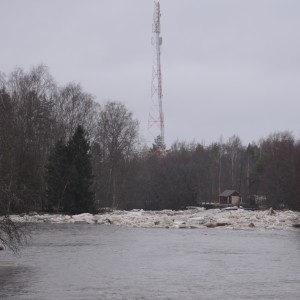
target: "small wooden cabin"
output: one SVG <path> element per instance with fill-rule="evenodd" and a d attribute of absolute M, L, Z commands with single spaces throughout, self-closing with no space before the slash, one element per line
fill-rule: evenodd
<path fill-rule="evenodd" d="M 219 197 L 219 203 L 221 204 L 225 204 L 236 205 L 240 204 L 242 199 L 240 194 L 237 191 L 233 190 L 226 190 L 220 194 Z"/>

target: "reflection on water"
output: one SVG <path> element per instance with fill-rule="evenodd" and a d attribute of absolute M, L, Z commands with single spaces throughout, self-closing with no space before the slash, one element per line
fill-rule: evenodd
<path fill-rule="evenodd" d="M 17 259 L 5 250 L 0 253 L 0 299 L 133 299 L 285 299 L 289 300 L 298 299 L 300 292 L 300 231 L 233 231 L 221 229 L 191 230 L 180 230 L 129 228 L 80 224 L 39 224 L 33 235 L 32 244 L 23 251 Z"/>

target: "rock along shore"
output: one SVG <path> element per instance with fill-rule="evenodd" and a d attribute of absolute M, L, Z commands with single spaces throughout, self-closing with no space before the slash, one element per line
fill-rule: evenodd
<path fill-rule="evenodd" d="M 43 214 L 17 215 L 12 215 L 11 218 L 14 222 L 25 222 L 40 223 L 44 222 L 51 223 L 75 223 L 102 224 L 132 227 L 155 228 L 210 228 L 219 227 L 231 229 L 265 229 L 292 230 L 300 227 L 300 212 L 289 211 L 248 211 L 243 209 L 229 210 L 214 209 L 208 210 L 196 207 L 191 209 L 180 211 L 165 210 L 159 211 L 146 211 L 142 210 L 122 211 L 118 210 L 102 214 L 93 215 L 88 213 L 84 213 L 79 215 Z"/>

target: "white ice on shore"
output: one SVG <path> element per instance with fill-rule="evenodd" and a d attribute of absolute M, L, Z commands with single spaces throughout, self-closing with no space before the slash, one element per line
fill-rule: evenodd
<path fill-rule="evenodd" d="M 224 210 L 216 209 L 206 210 L 203 208 L 195 208 L 182 211 L 163 210 L 161 211 L 146 211 L 142 210 L 122 211 L 118 210 L 102 214 L 93 215 L 88 213 L 73 216 L 56 214 L 28 215 L 21 216 L 17 215 L 10 216 L 14 222 L 30 222 L 37 223 L 41 222 L 54 223 L 76 223 L 101 224 L 112 224 L 120 226 L 135 227 L 142 227 L 149 228 L 153 227 L 162 228 L 204 228 L 219 227 L 231 229 L 277 229 L 281 230 L 292 229 L 294 224 L 300 224 L 300 212 L 288 211 L 276 211 L 274 215 L 270 215 L 268 211 L 248 211 L 243 209 L 231 210 Z"/>

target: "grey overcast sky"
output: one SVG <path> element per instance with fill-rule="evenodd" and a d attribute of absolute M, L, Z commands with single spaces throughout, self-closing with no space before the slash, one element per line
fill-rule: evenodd
<path fill-rule="evenodd" d="M 244 145 L 276 131 L 290 130 L 298 140 L 300 131 L 300 0 L 161 0 L 162 48 L 163 104 L 165 116 L 165 132 L 167 147 L 176 140 L 211 143 L 223 137 L 224 142 L 234 134 L 239 135 Z M 151 104 L 150 94 L 152 59 L 153 52 L 151 43 L 154 0 L 0 0 L 0 33 L 1 39 L 0 72 L 9 73 L 18 65 L 28 71 L 33 66 L 42 63 L 48 66 L 52 75 L 61 86 L 71 81 L 80 82 L 84 90 L 96 96 L 99 103 L 109 99 L 123 102 L 140 122 L 141 133 L 147 141 L 152 139 L 147 130 L 148 115 Z"/>

